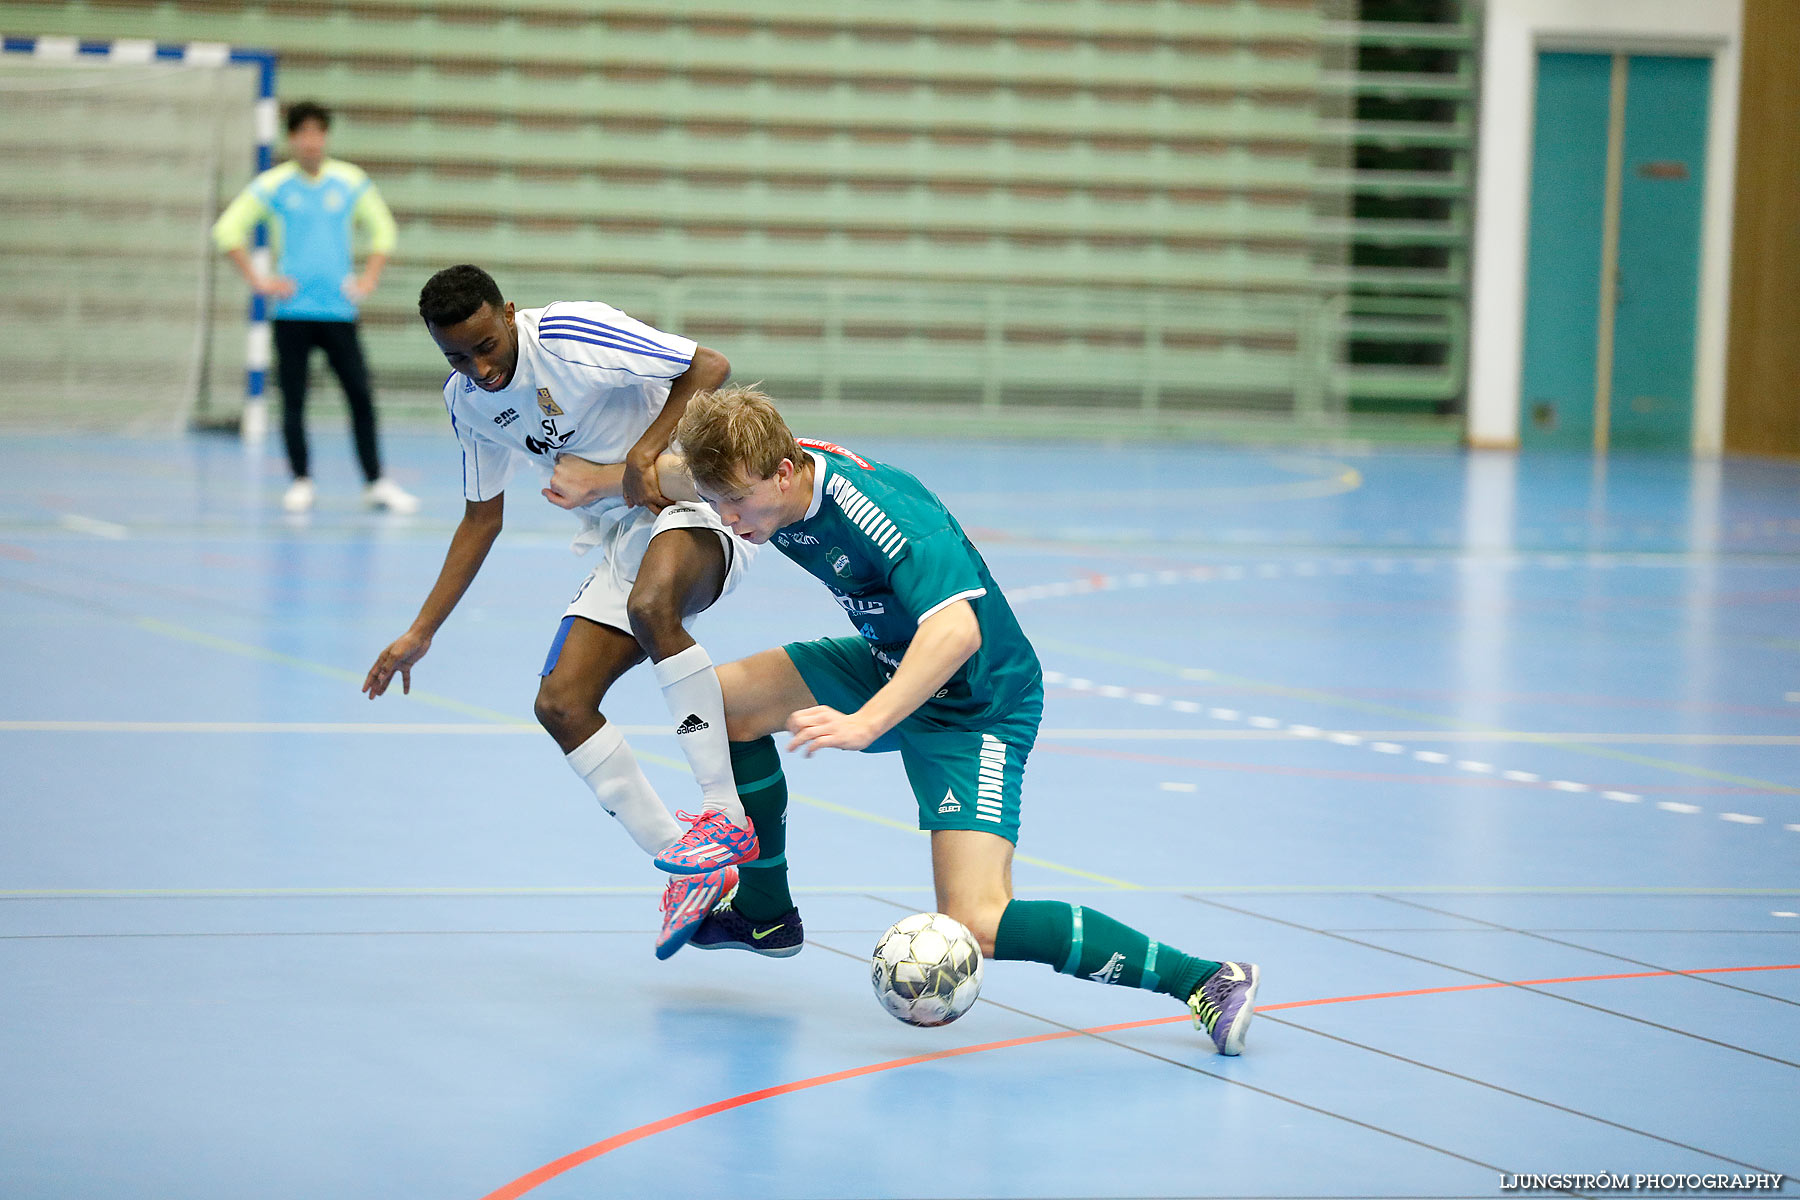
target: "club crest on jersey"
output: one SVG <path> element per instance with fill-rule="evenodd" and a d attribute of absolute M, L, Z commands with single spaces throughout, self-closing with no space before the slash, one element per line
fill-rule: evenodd
<path fill-rule="evenodd" d="M 540 387 L 537 391 L 537 403 L 540 410 L 546 417 L 553 417 L 564 415 L 564 411 L 554 400 L 548 388 Z"/>
<path fill-rule="evenodd" d="M 827 559 L 834 573 L 839 577 L 847 580 L 852 577 L 850 557 L 839 547 L 834 546 L 827 553 Z"/>

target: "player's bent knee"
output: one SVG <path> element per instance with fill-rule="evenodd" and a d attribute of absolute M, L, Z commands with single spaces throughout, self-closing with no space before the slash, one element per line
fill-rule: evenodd
<path fill-rule="evenodd" d="M 641 582 L 628 597 L 627 614 L 633 635 L 639 643 L 657 661 L 683 649 L 690 640 L 681 622 L 680 599 L 671 590 L 656 586 L 646 586 Z"/>
<path fill-rule="evenodd" d="M 541 682 L 534 704 L 534 714 L 540 725 L 554 736 L 564 733 L 591 716 L 597 709 L 597 705 L 590 703 L 586 697 L 576 695 L 574 690 L 559 685 L 550 677 Z"/>

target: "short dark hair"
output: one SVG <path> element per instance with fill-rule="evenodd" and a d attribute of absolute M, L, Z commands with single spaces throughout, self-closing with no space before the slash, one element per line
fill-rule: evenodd
<path fill-rule="evenodd" d="M 484 303 L 498 310 L 504 307 L 504 299 L 496 282 L 485 270 L 470 264 L 461 264 L 437 271 L 421 289 L 418 306 L 420 316 L 429 325 L 440 328 L 458 324 L 474 315 Z"/>
<path fill-rule="evenodd" d="M 293 133 L 306 121 L 315 121 L 325 130 L 329 130 L 332 118 L 330 110 L 320 103 L 310 100 L 302 100 L 291 105 L 288 110 L 286 120 L 286 129 L 289 134 Z"/>

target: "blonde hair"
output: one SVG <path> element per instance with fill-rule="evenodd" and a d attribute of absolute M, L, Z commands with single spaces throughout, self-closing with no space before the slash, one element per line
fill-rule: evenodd
<path fill-rule="evenodd" d="M 696 484 L 711 491 L 724 491 L 773 476 L 784 458 L 799 465 L 802 461 L 800 447 L 770 398 L 752 385 L 733 385 L 693 396 L 675 430 L 673 439 L 686 461 L 688 471 Z"/>

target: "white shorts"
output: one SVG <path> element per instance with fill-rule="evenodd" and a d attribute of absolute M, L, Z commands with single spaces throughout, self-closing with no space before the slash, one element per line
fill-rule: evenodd
<path fill-rule="evenodd" d="M 649 509 L 634 509 L 610 531 L 603 544 L 604 557 L 589 574 L 564 612 L 565 617 L 580 617 L 630 634 L 627 602 L 652 538 L 668 530 L 686 528 L 710 529 L 720 538 L 726 557 L 726 571 L 720 598 L 730 593 L 745 574 L 758 547 L 737 537 L 721 521 L 710 504 L 677 502 L 654 514 Z M 694 619 L 690 616 L 683 619 L 684 628 Z"/>

